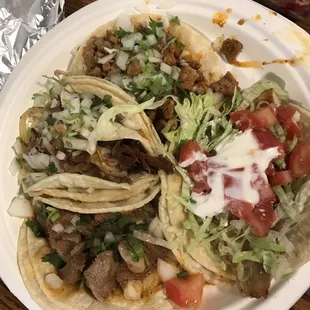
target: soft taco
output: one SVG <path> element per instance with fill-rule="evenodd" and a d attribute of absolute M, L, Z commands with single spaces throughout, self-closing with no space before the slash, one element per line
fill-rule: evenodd
<path fill-rule="evenodd" d="M 175 162 L 177 173 L 170 175 L 161 174 L 162 194 L 159 209 L 159 214 L 165 238 L 206 269 L 238 285 L 240 292 L 244 295 L 256 298 L 267 297 L 270 287 L 272 278 L 279 280 L 310 260 L 309 251 L 309 229 L 310 147 L 309 132 L 310 112 L 299 105 L 293 104 L 287 92 L 276 83 L 268 80 L 261 80 L 249 88 L 242 91 L 236 87 L 233 96 L 227 96 L 218 89 L 216 93 L 209 92 L 205 95 L 190 94 L 190 98 L 176 104 L 175 110 L 176 114 L 175 123 L 179 124 L 176 129 L 167 128 L 163 131 L 171 158 Z"/>
<path fill-rule="evenodd" d="M 176 16 L 164 16 L 152 14 L 126 15 L 121 14 L 118 18 L 99 27 L 81 44 L 74 55 L 68 70 L 75 74 L 91 75 L 103 78 L 112 82 L 136 98 L 139 103 L 152 98 L 161 99 L 167 95 L 174 95 L 180 98 L 188 97 L 188 92 L 205 93 L 210 84 L 217 81 L 222 75 L 219 57 L 212 50 L 210 41 L 200 32 L 182 21 Z M 146 112 L 159 133 L 174 116 L 174 109 L 175 101 L 169 97 L 161 107 Z"/>

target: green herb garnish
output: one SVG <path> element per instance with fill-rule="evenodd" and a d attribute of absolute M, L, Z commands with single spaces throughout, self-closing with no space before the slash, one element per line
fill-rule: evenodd
<path fill-rule="evenodd" d="M 146 32 L 149 34 L 154 34 L 158 39 L 157 31 L 157 27 L 159 28 L 163 27 L 163 22 L 158 22 L 154 20 L 151 17 L 150 20 L 147 30 L 146 28 Z"/>
<path fill-rule="evenodd" d="M 48 262 L 53 265 L 56 269 L 60 269 L 64 267 L 66 264 L 61 257 L 57 252 L 52 252 L 42 257 L 42 262 Z"/>
<path fill-rule="evenodd" d="M 45 235 L 45 233 L 39 222 L 36 220 L 27 220 L 26 222 L 26 226 L 30 228 L 36 237 L 44 237 Z"/>
<path fill-rule="evenodd" d="M 185 278 L 189 276 L 188 272 L 187 271 L 183 269 L 183 270 L 178 273 L 177 276 L 179 278 Z"/>
<path fill-rule="evenodd" d="M 116 36 L 119 38 L 121 38 L 132 33 L 132 32 L 125 31 L 124 29 L 120 27 L 119 30 L 116 31 Z"/>
<path fill-rule="evenodd" d="M 76 225 L 80 226 L 87 225 L 92 223 L 93 217 L 91 215 L 87 214 L 82 214 L 81 213 L 80 218 L 76 223 Z"/>
<path fill-rule="evenodd" d="M 54 173 L 58 172 L 58 170 L 54 162 L 51 161 L 48 166 L 48 171 L 52 173 Z"/>
<path fill-rule="evenodd" d="M 141 258 L 144 256 L 144 247 L 142 242 L 134 237 L 130 235 L 126 239 L 128 247 L 130 251 L 133 261 L 137 262 Z"/>
<path fill-rule="evenodd" d="M 46 123 L 47 121 L 48 125 L 52 125 L 51 126 L 55 124 L 56 120 L 56 119 L 49 115 L 46 119 Z"/>

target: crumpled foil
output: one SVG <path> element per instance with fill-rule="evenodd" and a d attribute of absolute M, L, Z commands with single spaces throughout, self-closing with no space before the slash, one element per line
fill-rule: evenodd
<path fill-rule="evenodd" d="M 64 0 L 0 0 L 0 90 L 19 61 L 32 46 L 45 34 L 53 27 L 63 19 L 64 15 Z"/>

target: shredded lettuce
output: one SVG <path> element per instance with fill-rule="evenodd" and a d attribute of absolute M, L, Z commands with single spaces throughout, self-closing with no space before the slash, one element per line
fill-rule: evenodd
<path fill-rule="evenodd" d="M 254 84 L 250 87 L 244 90 L 242 93 L 243 100 L 238 109 L 240 110 L 248 108 L 252 106 L 255 99 L 266 90 L 271 89 L 272 89 L 282 102 L 283 103 L 285 104 L 289 102 L 289 95 L 287 91 L 282 88 L 281 88 L 279 84 L 273 81 L 269 80 L 260 80 Z"/>

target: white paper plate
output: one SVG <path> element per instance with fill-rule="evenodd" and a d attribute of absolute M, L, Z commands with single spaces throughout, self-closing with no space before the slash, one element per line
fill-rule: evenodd
<path fill-rule="evenodd" d="M 66 69 L 69 60 L 71 50 L 80 43 L 92 31 L 98 26 L 112 19 L 125 10 L 129 10 L 142 3 L 142 1 L 129 0 L 113 1 L 103 0 L 86 7 L 62 22 L 51 31 L 27 53 L 8 80 L 0 95 L 0 113 L 1 117 L 0 132 L 1 149 L 0 156 L 0 167 L 1 171 L 0 182 L 0 238 L 1 242 L 0 261 L 0 276 L 13 293 L 31 310 L 36 310 L 40 309 L 31 298 L 25 288 L 16 263 L 16 252 L 18 232 L 21 221 L 8 216 L 6 211 L 12 198 L 17 194 L 17 180 L 9 175 L 8 167 L 14 155 L 11 147 L 18 133 L 18 120 L 23 111 L 31 105 L 31 96 L 38 89 L 42 74 L 52 75 L 55 69 Z M 298 52 L 302 52 L 305 58 L 309 57 L 306 48 L 310 38 L 308 34 L 283 17 L 273 15 L 271 11 L 251 1 L 245 0 L 217 1 L 195 0 L 179 1 L 168 13 L 178 16 L 205 34 L 212 40 L 221 35 L 237 37 L 244 45 L 244 50 L 239 60 L 255 60 L 268 61 L 278 58 L 290 58 Z M 307 264 L 288 280 L 273 287 L 267 300 L 252 300 L 240 297 L 230 292 L 224 292 L 214 287 L 208 286 L 205 290 L 205 303 L 202 309 L 223 310 L 237 310 L 254 309 L 259 310 L 289 309 L 310 286 L 310 264 Z M 262 69 L 245 69 L 225 67 L 236 74 L 242 88 L 246 87 L 261 78 L 266 76 L 270 78 L 278 76 L 286 86 L 292 98 L 310 107 L 310 73 L 308 68 L 304 65 L 296 67 L 280 64 L 273 64 Z M 224 12 L 230 7 L 233 13 L 227 13 L 228 17 L 227 24 L 222 28 L 212 22 L 213 13 L 220 11 Z M 150 9 L 155 12 L 159 1 L 151 1 Z M 245 24 L 241 26 L 236 23 L 242 18 L 248 19 Z M 165 12 L 160 9 L 156 12 Z"/>

